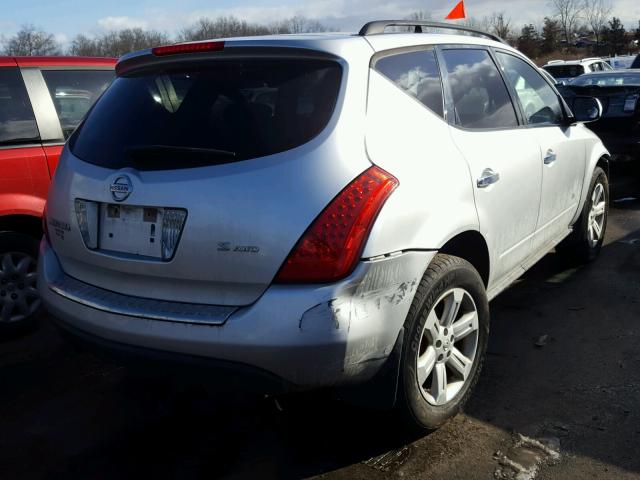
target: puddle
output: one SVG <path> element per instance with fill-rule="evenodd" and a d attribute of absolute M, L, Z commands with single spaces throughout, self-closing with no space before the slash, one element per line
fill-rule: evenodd
<path fill-rule="evenodd" d="M 552 465 L 559 461 L 561 457 L 560 452 L 560 441 L 554 437 L 548 437 L 536 439 L 518 433 L 513 436 L 513 444 L 506 453 L 498 450 L 494 455 L 494 459 L 499 463 L 493 475 L 498 480 L 532 480 L 536 478 L 541 467 L 545 465 Z"/>
<path fill-rule="evenodd" d="M 363 464 L 380 471 L 385 472 L 390 472 L 395 470 L 404 464 L 409 457 L 410 451 L 408 446 L 404 446 L 375 457 L 363 462 Z"/>

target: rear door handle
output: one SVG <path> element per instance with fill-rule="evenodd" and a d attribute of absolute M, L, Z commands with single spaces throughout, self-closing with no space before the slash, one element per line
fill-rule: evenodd
<path fill-rule="evenodd" d="M 557 156 L 554 150 L 550 149 L 549 149 L 546 154 L 544 158 L 544 163 L 545 165 L 549 165 L 553 163 L 557 160 Z"/>
<path fill-rule="evenodd" d="M 477 180 L 477 188 L 486 188 L 494 184 L 500 180 L 500 176 L 499 173 L 495 172 L 492 169 L 488 168 L 482 172 L 482 176 Z"/>

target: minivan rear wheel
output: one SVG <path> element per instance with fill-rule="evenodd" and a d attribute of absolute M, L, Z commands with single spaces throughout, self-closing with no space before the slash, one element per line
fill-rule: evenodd
<path fill-rule="evenodd" d="M 460 257 L 438 254 L 428 268 L 419 286 L 405 323 L 405 338 L 400 370 L 399 395 L 398 407 L 411 428 L 421 431 L 435 430 L 459 412 L 468 399 L 478 379 L 485 356 L 489 330 L 489 308 L 484 284 L 479 274 L 470 263 Z"/>
<path fill-rule="evenodd" d="M 37 287 L 37 268 L 38 240 L 31 236 L 24 234 L 12 232 L 0 232 L 0 329 L 9 329 L 17 327 L 24 327 L 32 322 L 41 308 L 41 302 Z"/>

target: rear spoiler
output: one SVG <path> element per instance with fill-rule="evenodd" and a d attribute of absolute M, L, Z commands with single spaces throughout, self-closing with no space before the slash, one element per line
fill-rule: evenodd
<path fill-rule="evenodd" d="M 141 71 L 162 69 L 163 67 L 192 66 L 208 62 L 220 60 L 230 60 L 243 58 L 286 59 L 301 58 L 323 60 L 339 60 L 338 56 L 325 52 L 312 49 L 296 47 L 244 45 L 235 46 L 227 41 L 222 49 L 218 48 L 209 50 L 195 49 L 183 49 L 181 47 L 192 44 L 181 44 L 173 46 L 158 47 L 139 51 L 126 55 L 120 59 L 116 66 L 116 75 L 121 76 L 135 72 Z M 157 54 L 160 49 L 168 49 L 175 48 L 175 52 Z M 223 42 L 209 42 L 218 44 Z"/>

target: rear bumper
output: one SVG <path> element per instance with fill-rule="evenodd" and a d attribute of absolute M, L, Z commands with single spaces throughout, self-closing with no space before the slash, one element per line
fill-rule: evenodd
<path fill-rule="evenodd" d="M 363 261 L 349 278 L 332 285 L 273 285 L 252 305 L 238 309 L 221 325 L 207 324 L 206 319 L 197 323 L 137 317 L 88 305 L 63 294 L 59 289 L 66 277 L 52 248 L 43 239 L 39 263 L 39 288 L 45 305 L 64 328 L 86 339 L 95 339 L 100 343 L 123 346 L 127 349 L 136 347 L 137 351 L 153 351 L 237 365 L 258 370 L 293 388 L 313 388 L 363 382 L 374 376 L 386 361 L 394 346 L 414 296 L 415 290 L 435 252 L 413 252 L 387 257 L 374 261 Z M 88 290 L 96 288 L 85 284 Z"/>

